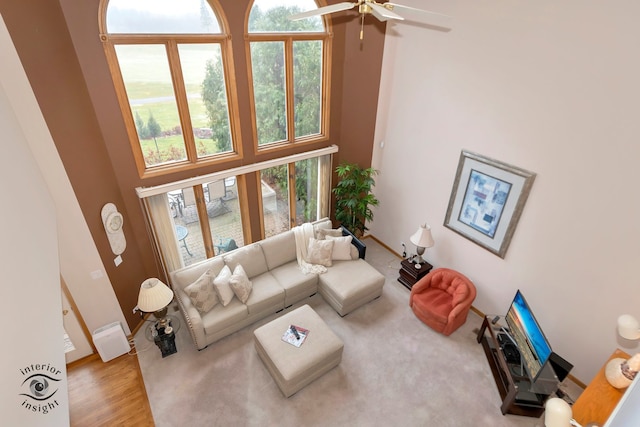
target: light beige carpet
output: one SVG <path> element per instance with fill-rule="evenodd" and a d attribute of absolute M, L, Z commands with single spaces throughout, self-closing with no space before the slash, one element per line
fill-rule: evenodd
<path fill-rule="evenodd" d="M 424 426 L 451 427 L 470 426 L 491 427 L 510 426 L 543 427 L 543 419 L 500 414 L 500 398 L 481 345 L 477 343 L 474 329 L 480 328 L 481 318 L 472 312 L 466 324 L 448 337 L 436 333 L 417 319 L 408 306 L 409 291 L 396 281 L 400 264 L 398 258 L 371 239 L 367 239 L 367 260 L 387 277 L 382 296 L 342 318 L 317 294 L 286 311 L 308 303 L 344 342 L 343 358 L 340 365 L 289 398 L 284 398 L 254 350 L 252 331 L 281 314 L 276 314 L 225 338 L 200 351 L 196 350 L 186 328 L 181 327 L 176 340 L 178 352 L 163 359 L 157 347 L 145 339 L 141 329 L 136 338 L 140 363 L 156 426 Z"/>

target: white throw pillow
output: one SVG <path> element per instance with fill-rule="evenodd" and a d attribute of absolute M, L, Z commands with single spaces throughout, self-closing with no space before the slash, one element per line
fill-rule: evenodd
<path fill-rule="evenodd" d="M 231 277 L 229 283 L 234 293 L 242 303 L 246 303 L 250 294 L 252 290 L 252 283 L 249 279 L 242 265 L 237 265 L 233 272 Z"/>
<path fill-rule="evenodd" d="M 184 288 L 185 293 L 187 294 L 193 304 L 199 312 L 203 314 L 209 312 L 219 301 L 213 286 L 213 271 L 210 269 L 204 273 L 194 282 Z"/>
<path fill-rule="evenodd" d="M 332 260 L 352 260 L 351 253 L 351 248 L 352 236 L 334 237 L 330 235 L 326 235 L 326 239 L 335 242 L 332 251 Z"/>
<path fill-rule="evenodd" d="M 219 299 L 223 306 L 226 306 L 230 303 L 234 296 L 234 293 L 231 287 L 229 282 L 232 275 L 230 268 L 226 264 L 218 275 L 213 281 L 213 286 Z"/>
<path fill-rule="evenodd" d="M 309 241 L 307 253 L 307 262 L 311 264 L 318 264 L 323 266 L 328 267 L 332 266 L 332 251 L 334 243 L 332 240 L 318 240 L 314 238 L 310 238 Z"/>

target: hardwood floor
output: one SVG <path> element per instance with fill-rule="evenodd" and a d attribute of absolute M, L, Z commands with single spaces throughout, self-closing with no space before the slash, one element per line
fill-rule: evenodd
<path fill-rule="evenodd" d="M 71 426 L 155 426 L 138 362 L 137 356 L 125 354 L 104 364 L 98 355 L 92 355 L 80 361 L 72 363 L 67 367 Z"/>

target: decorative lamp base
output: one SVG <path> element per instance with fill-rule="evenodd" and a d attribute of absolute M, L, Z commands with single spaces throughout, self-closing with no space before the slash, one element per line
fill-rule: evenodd
<path fill-rule="evenodd" d="M 605 368 L 605 376 L 608 382 L 614 387 L 620 389 L 627 388 L 631 384 L 632 380 L 625 376 L 623 372 L 622 366 L 628 360 L 621 358 L 614 358 L 608 362 Z"/>

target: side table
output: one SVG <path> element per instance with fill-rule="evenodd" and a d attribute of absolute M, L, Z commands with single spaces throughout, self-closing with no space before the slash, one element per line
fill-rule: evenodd
<path fill-rule="evenodd" d="M 175 341 L 175 333 L 177 333 L 180 328 L 180 321 L 175 315 L 166 315 L 164 319 L 165 321 L 164 326 L 160 321 L 156 320 L 149 325 L 145 331 L 145 336 L 149 341 L 153 341 L 157 345 L 161 352 L 163 358 L 177 352 Z"/>
<path fill-rule="evenodd" d="M 574 419 L 585 427 L 589 423 L 594 423 L 603 426 L 613 411 L 627 389 L 617 389 L 610 385 L 606 379 L 604 372 L 605 372 L 606 362 L 587 387 L 575 402 L 572 408 Z M 620 349 L 616 349 L 609 358 L 607 362 L 614 358 L 622 358 L 627 359 L 631 356 Z"/>
<path fill-rule="evenodd" d="M 433 267 L 432 265 L 426 262 L 422 263 L 420 269 L 416 268 L 414 263 L 409 260 L 411 259 L 404 259 L 401 263 L 401 268 L 399 272 L 399 276 L 397 280 L 406 287 L 410 290 L 417 281 L 430 272 Z"/>

